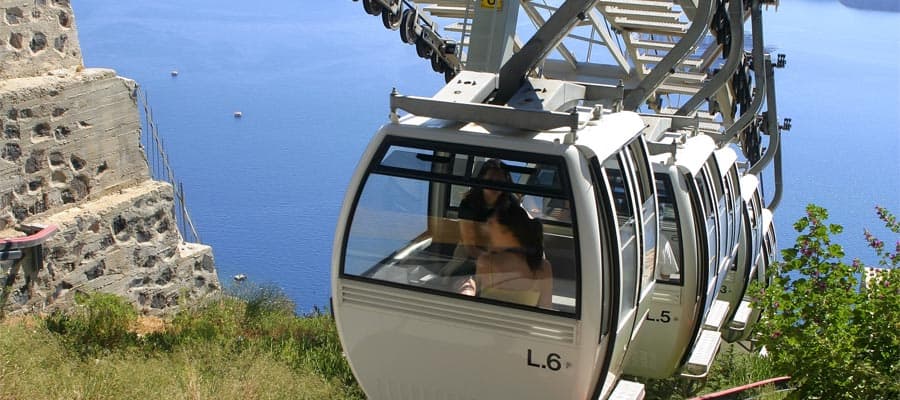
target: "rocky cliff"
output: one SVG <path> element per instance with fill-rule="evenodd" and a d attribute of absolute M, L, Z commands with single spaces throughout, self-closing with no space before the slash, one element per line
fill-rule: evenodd
<path fill-rule="evenodd" d="M 16 313 L 39 311 L 68 304 L 75 291 L 105 291 L 127 296 L 146 313 L 159 314 L 220 289 L 210 246 L 184 242 L 173 213 L 173 189 L 170 184 L 152 179 L 140 139 L 141 129 L 136 96 L 137 84 L 108 69 L 83 68 L 73 12 L 68 0 L 0 0 L 0 143 L 0 238 L 24 235 L 20 226 L 56 224 L 60 229 L 43 247 L 43 264 L 31 290 L 26 290 L 23 276 L 16 279 L 6 311 Z M 9 274 L 11 261 L 0 261 L 0 283 Z"/>

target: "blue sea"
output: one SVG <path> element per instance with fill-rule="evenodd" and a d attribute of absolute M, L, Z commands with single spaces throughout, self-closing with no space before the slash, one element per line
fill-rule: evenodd
<path fill-rule="evenodd" d="M 398 33 L 383 29 L 380 19 L 365 14 L 359 2 L 344 0 L 323 2 L 206 0 L 135 2 L 104 0 L 77 0 L 73 2 L 85 66 L 115 69 L 120 75 L 137 81 L 146 92 L 176 176 L 183 184 L 190 213 L 204 243 L 212 245 L 222 282 L 241 272 L 257 283 L 272 283 L 282 287 L 302 311 L 328 304 L 333 235 L 345 188 L 366 144 L 379 126 L 387 122 L 389 92 L 395 87 L 403 94 L 430 96 L 443 85 L 443 77 L 431 71 L 428 62 L 415 56 L 415 49 L 400 42 Z M 900 14 L 850 9 L 833 0 L 788 1 L 765 12 L 766 46 L 787 55 L 787 68 L 776 71 L 779 116 L 793 118 L 793 129 L 783 135 L 784 197 L 775 217 L 781 248 L 791 245 L 796 235 L 791 226 L 810 202 L 829 208 L 832 222 L 846 226 L 840 240 L 849 256 L 876 263 L 861 234 L 868 227 L 891 246 L 897 238 L 885 230 L 875 215 L 874 205 L 883 205 L 900 214 L 900 55 Z M 233 118 L 233 112 L 242 111 L 243 118 Z"/>

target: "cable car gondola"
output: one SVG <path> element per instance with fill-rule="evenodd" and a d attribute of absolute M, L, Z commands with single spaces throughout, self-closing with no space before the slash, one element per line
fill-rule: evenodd
<path fill-rule="evenodd" d="M 358 165 L 347 192 L 336 231 L 332 261 L 332 307 L 345 353 L 360 385 L 370 398 L 551 398 L 558 399 L 643 398 L 643 385 L 621 379 L 622 374 L 664 379 L 681 369 L 683 376 L 702 378 L 708 373 L 726 323 L 729 336 L 745 338 L 758 315 L 749 311 L 745 288 L 756 253 L 762 253 L 755 278 L 760 279 L 768 253 L 763 243 L 742 249 L 762 235 L 758 226 L 747 226 L 747 199 L 732 144 L 757 132 L 746 127 L 758 118 L 763 98 L 769 99 L 765 121 L 771 144 L 761 158 L 758 147 L 745 149 L 754 175 L 775 159 L 775 207 L 780 197 L 779 127 L 775 119 L 773 74 L 763 50 L 760 3 L 754 1 L 747 15 L 738 4 L 728 5 L 729 32 L 709 25 L 712 16 L 726 10 L 721 3 L 701 0 L 695 13 L 676 13 L 679 23 L 660 23 L 640 13 L 641 1 L 626 1 L 611 8 L 586 0 L 569 0 L 539 7 L 552 14 L 547 18 L 528 2 L 505 5 L 488 1 L 470 10 L 442 4 L 421 8 L 406 0 L 400 28 L 402 41 L 424 46 L 447 74 L 448 84 L 430 99 L 391 94 L 391 121 L 375 135 Z M 749 15 L 753 26 L 754 91 L 737 93 L 731 71 L 746 57 L 739 42 L 703 51 L 702 59 L 693 59 L 703 38 L 743 38 L 743 21 Z M 575 58 L 568 39 L 584 40 L 572 30 L 590 25 L 592 44 L 605 44 L 616 64 L 599 64 Z M 449 32 L 462 31 L 458 42 L 441 37 L 431 17 L 462 18 Z M 538 27 L 527 43 L 519 44 L 516 19 L 521 9 Z M 711 79 L 707 74 L 719 54 L 726 62 Z M 676 30 L 670 41 L 658 38 L 660 28 Z M 390 7 L 402 2 L 374 0 L 364 3 Z M 740 118 L 727 110 L 738 101 L 742 103 Z M 654 114 L 634 114 L 645 102 Z M 504 216 L 526 220 L 517 229 Z M 767 217 L 755 190 L 758 216 Z M 556 51 L 563 59 L 547 58 Z M 526 235 L 510 239 L 509 232 Z"/>
<path fill-rule="evenodd" d="M 777 245 L 772 212 L 763 207 L 760 217 L 762 232 L 760 255 L 754 268 L 749 277 L 751 282 L 755 281 L 766 287 L 771 283 L 768 272 L 777 259 Z M 749 339 L 754 325 L 759 321 L 761 314 L 761 309 L 751 307 L 752 299 L 750 295 L 745 292 L 737 311 L 729 324 L 724 338 L 732 342 Z"/>
<path fill-rule="evenodd" d="M 565 128 L 536 131 L 502 128 L 495 124 L 455 122 L 411 115 L 380 128 L 365 152 L 348 189 L 335 236 L 332 271 L 333 310 L 345 352 L 358 381 L 369 398 L 536 398 L 579 399 L 609 396 L 619 378 L 628 346 L 644 319 L 646 302 L 641 301 L 653 291 L 655 237 L 657 233 L 655 189 L 643 135 L 644 124 L 636 112 L 581 112 L 577 133 Z M 480 282 L 525 279 L 521 276 L 480 276 L 460 254 L 460 205 L 467 193 L 476 190 L 495 190 L 513 194 L 543 228 L 543 252 L 551 268 L 551 300 L 545 304 L 487 295 L 486 289 L 471 297 L 460 290 L 460 283 L 474 276 Z M 509 182 L 479 179 L 480 164 L 499 159 L 511 175 Z"/>
<path fill-rule="evenodd" d="M 716 301 L 717 294 L 722 286 L 727 269 L 736 253 L 736 226 L 739 220 L 733 214 L 741 209 L 735 206 L 734 196 L 740 193 L 735 187 L 737 173 L 735 153 L 729 148 L 717 149 L 712 139 L 704 135 L 686 138 L 682 133 L 676 140 L 684 144 L 656 147 L 662 149 L 651 157 L 659 197 L 660 223 L 660 238 L 657 250 L 656 285 L 650 300 L 650 310 L 646 318 L 647 327 L 639 332 L 626 364 L 625 372 L 630 375 L 655 378 L 669 377 L 683 366 L 688 366 L 688 375 L 704 375 L 717 349 L 719 331 L 723 312 L 727 311 L 727 303 Z M 705 331 L 708 337 L 716 337 L 712 347 L 696 347 Z M 690 362 L 690 358 L 702 355 L 703 363 Z M 723 177 L 718 171 L 727 171 Z"/>
<path fill-rule="evenodd" d="M 760 183 L 756 176 L 751 174 L 747 174 L 741 177 L 740 183 L 742 200 L 740 205 L 742 212 L 742 227 L 739 237 L 739 248 L 737 256 L 726 276 L 719 294 L 719 299 L 729 304 L 729 314 L 726 318 L 725 326 L 730 327 L 723 332 L 723 339 L 732 343 L 740 335 L 731 329 L 737 316 L 742 331 L 744 322 L 740 322 L 749 311 L 750 302 L 743 303 L 749 282 L 755 280 L 758 273 L 763 251 L 762 247 L 763 227 L 761 218 L 762 208 L 760 189 Z"/>

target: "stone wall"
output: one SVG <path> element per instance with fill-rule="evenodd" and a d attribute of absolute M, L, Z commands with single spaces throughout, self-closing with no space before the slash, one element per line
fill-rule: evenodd
<path fill-rule="evenodd" d="M 42 222 L 57 224 L 61 228 L 47 244 L 45 271 L 38 276 L 38 284 L 45 289 L 43 296 L 52 304 L 74 290 L 112 292 L 128 297 L 146 313 L 157 314 L 185 300 L 201 297 L 218 288 L 218 281 L 213 264 L 212 254 L 208 246 L 186 243 L 181 238 L 172 212 L 173 192 L 170 184 L 150 180 L 58 212 L 42 215 Z"/>
<path fill-rule="evenodd" d="M 27 312 L 67 305 L 75 291 L 104 291 L 126 296 L 148 313 L 157 314 L 172 310 L 178 305 L 217 291 L 219 287 L 210 246 L 184 243 L 173 213 L 173 189 L 169 184 L 152 180 L 140 140 L 141 130 L 136 98 L 136 83 L 105 69 L 83 69 L 73 14 L 67 0 L 0 0 L 0 134 L 0 238 L 25 235 L 16 229 L 22 225 L 59 224 L 60 230 L 43 246 L 44 262 L 32 290 L 26 290 L 22 277 L 17 278 L 7 309 L 11 312 Z M 0 279 L 5 279 L 10 262 L 0 261 Z"/>

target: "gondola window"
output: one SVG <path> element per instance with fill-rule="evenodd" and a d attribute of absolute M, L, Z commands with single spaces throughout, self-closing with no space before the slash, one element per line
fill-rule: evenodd
<path fill-rule="evenodd" d="M 576 244 L 571 197 L 567 189 L 562 158 L 524 153 L 494 154 L 467 149 L 463 153 L 443 144 L 426 142 L 409 144 L 403 139 L 403 144 L 384 145 L 364 180 L 353 210 L 343 252 L 342 276 L 419 292 L 474 301 L 513 305 L 519 308 L 542 310 L 572 316 L 576 315 L 578 286 Z M 505 219 L 499 216 L 501 207 L 518 207 L 515 213 L 527 221 L 540 240 L 526 240 L 512 233 L 512 225 L 499 227 Z M 500 165 L 503 173 L 483 173 Z M 480 196 L 478 206 L 472 206 L 475 196 Z M 528 260 L 543 260 L 533 264 Z"/>
<path fill-rule="evenodd" d="M 656 188 L 658 193 L 660 216 L 660 230 L 659 255 L 657 259 L 656 280 L 663 283 L 674 284 L 681 284 L 681 268 L 683 264 L 682 253 L 682 240 L 678 207 L 674 197 L 672 181 L 668 174 L 656 173 Z"/>

